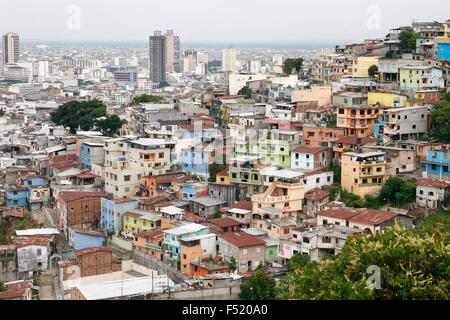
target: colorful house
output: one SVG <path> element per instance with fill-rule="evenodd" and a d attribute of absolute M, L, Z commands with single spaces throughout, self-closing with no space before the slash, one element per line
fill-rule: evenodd
<path fill-rule="evenodd" d="M 181 261 L 180 257 L 181 251 L 180 239 L 198 236 L 206 234 L 209 234 L 209 229 L 205 226 L 198 224 L 194 223 L 190 223 L 180 227 L 164 230 L 164 243 L 166 248 L 165 259 L 165 263 L 174 266 L 179 266 Z"/>
<path fill-rule="evenodd" d="M 27 205 L 28 188 L 19 186 L 11 186 L 6 188 L 6 205 L 9 209 L 9 215 L 16 217 L 23 217 L 26 211 Z"/>
<path fill-rule="evenodd" d="M 118 233 L 123 230 L 123 215 L 124 213 L 134 209 L 137 209 L 139 205 L 139 200 L 135 199 L 130 199 L 126 198 L 120 199 L 113 199 L 101 198 L 101 228 L 105 231 Z"/>
<path fill-rule="evenodd" d="M 105 243 L 105 234 L 97 231 L 80 228 L 76 226 L 69 227 L 69 236 L 68 240 L 69 244 L 74 250 L 78 250 L 90 247 L 103 247 Z"/>
<path fill-rule="evenodd" d="M 441 180 L 450 181 L 450 176 L 448 168 L 449 168 L 449 161 L 450 151 L 447 149 L 442 149 L 440 150 L 428 151 L 427 155 L 426 166 L 427 177 L 433 179 L 437 179 Z"/>
<path fill-rule="evenodd" d="M 161 226 L 161 216 L 157 214 L 151 213 L 147 211 L 138 209 L 134 209 L 123 214 L 123 233 L 130 233 L 134 234 L 138 233 L 142 231 L 150 230 Z"/>

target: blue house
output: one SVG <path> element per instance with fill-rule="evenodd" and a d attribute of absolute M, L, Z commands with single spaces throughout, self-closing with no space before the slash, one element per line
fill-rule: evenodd
<path fill-rule="evenodd" d="M 188 202 L 198 197 L 206 196 L 207 194 L 207 189 L 208 183 L 204 182 L 205 183 L 199 182 L 188 182 L 180 185 L 181 191 L 181 200 L 184 201 Z"/>
<path fill-rule="evenodd" d="M 28 188 L 19 186 L 11 186 L 6 189 L 6 205 L 9 209 L 10 216 L 23 217 L 25 213 L 27 205 Z"/>
<path fill-rule="evenodd" d="M 427 156 L 426 167 L 427 177 L 432 179 L 436 179 L 450 181 L 450 176 L 448 168 L 449 168 L 449 159 L 450 151 L 446 149 L 442 149 L 440 150 L 432 150 L 428 151 Z"/>
<path fill-rule="evenodd" d="M 114 199 L 110 200 L 106 198 L 101 198 L 101 226 L 104 231 L 118 233 L 122 230 L 123 224 L 123 214 L 127 212 L 138 208 L 139 200 L 133 199 Z"/>
<path fill-rule="evenodd" d="M 103 247 L 105 243 L 105 236 L 103 233 L 91 230 L 84 229 L 74 226 L 69 228 L 68 240 L 69 244 L 74 250 L 78 250 L 90 247 Z"/>
<path fill-rule="evenodd" d="M 181 168 L 184 173 L 188 171 L 194 174 L 203 176 L 207 179 L 209 176 L 209 164 L 214 163 L 215 152 L 214 148 L 211 146 L 202 147 L 204 146 L 197 147 L 193 147 L 182 150 L 181 164 Z"/>
<path fill-rule="evenodd" d="M 82 165 L 86 168 L 91 168 L 92 164 L 103 164 L 105 159 L 104 154 L 104 145 L 100 143 L 84 142 L 81 146 L 80 157 L 80 161 Z"/>
<path fill-rule="evenodd" d="M 23 185 L 26 187 L 29 186 L 41 186 L 45 184 L 45 178 L 39 175 L 30 175 L 32 176 L 27 176 L 22 178 Z"/>
<path fill-rule="evenodd" d="M 374 134 L 377 139 L 378 140 L 382 142 L 383 140 L 383 136 L 384 116 L 380 116 L 376 121 L 375 119 L 374 130 Z"/>

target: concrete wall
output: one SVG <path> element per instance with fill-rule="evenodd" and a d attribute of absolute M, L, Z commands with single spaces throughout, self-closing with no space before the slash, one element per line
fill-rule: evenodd
<path fill-rule="evenodd" d="M 234 287 L 218 288 L 200 290 L 196 290 L 182 291 L 169 293 L 159 294 L 151 298 L 154 300 L 239 300 L 240 286 L 232 286 Z"/>
<path fill-rule="evenodd" d="M 179 271 L 169 266 L 149 255 L 139 251 L 135 250 L 133 252 L 133 262 L 134 262 L 147 268 L 158 271 L 158 275 L 165 275 L 167 274 L 170 279 L 176 283 L 182 283 L 186 280 L 189 279 L 186 275 Z"/>

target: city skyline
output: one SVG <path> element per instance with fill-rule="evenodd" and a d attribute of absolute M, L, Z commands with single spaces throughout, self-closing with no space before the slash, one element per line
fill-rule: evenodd
<path fill-rule="evenodd" d="M 406 15 L 399 16 L 395 13 L 405 4 L 380 0 L 368 2 L 348 0 L 337 3 L 330 0 L 319 3 L 306 3 L 289 0 L 276 1 L 268 0 L 260 1 L 255 8 L 254 2 L 216 1 L 213 14 L 208 9 L 208 1 L 199 0 L 194 3 L 186 3 L 179 1 L 166 2 L 161 6 L 158 0 L 148 4 L 133 0 L 128 1 L 126 5 L 116 0 L 89 2 L 85 0 L 74 2 L 65 0 L 56 2 L 44 0 L 37 3 L 24 0 L 20 0 L 13 3 L 3 3 L 3 9 L 11 13 L 0 20 L 0 29 L 2 33 L 13 32 L 20 34 L 24 42 L 37 41 L 42 42 L 53 41 L 97 43 L 134 42 L 144 43 L 154 30 L 174 29 L 183 43 L 197 43 L 202 44 L 215 43 L 240 45 L 244 43 L 249 44 L 272 44 L 283 45 L 299 43 L 322 44 L 336 44 L 358 41 L 362 39 L 383 37 L 390 28 L 410 24 L 413 19 L 430 21 L 435 20 L 445 21 L 450 8 L 450 4 L 446 1 L 437 0 L 432 2 L 435 6 L 416 0 L 410 2 L 413 10 Z M 251 12 L 251 16 L 244 14 L 231 17 L 235 11 Z M 54 18 L 40 21 L 40 17 L 50 15 Z M 116 21 L 132 21 L 132 23 L 116 23 Z M 279 11 L 279 15 L 272 14 Z"/>

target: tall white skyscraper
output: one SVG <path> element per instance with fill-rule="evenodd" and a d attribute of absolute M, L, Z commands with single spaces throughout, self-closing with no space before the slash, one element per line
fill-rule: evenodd
<path fill-rule="evenodd" d="M 3 65 L 15 63 L 19 61 L 19 36 L 16 34 L 12 33 L 8 33 L 4 35 L 3 34 L 2 41 L 2 59 Z"/>
<path fill-rule="evenodd" d="M 227 48 L 222 50 L 222 71 L 230 71 L 232 72 L 236 70 L 236 52 L 234 48 Z"/>

